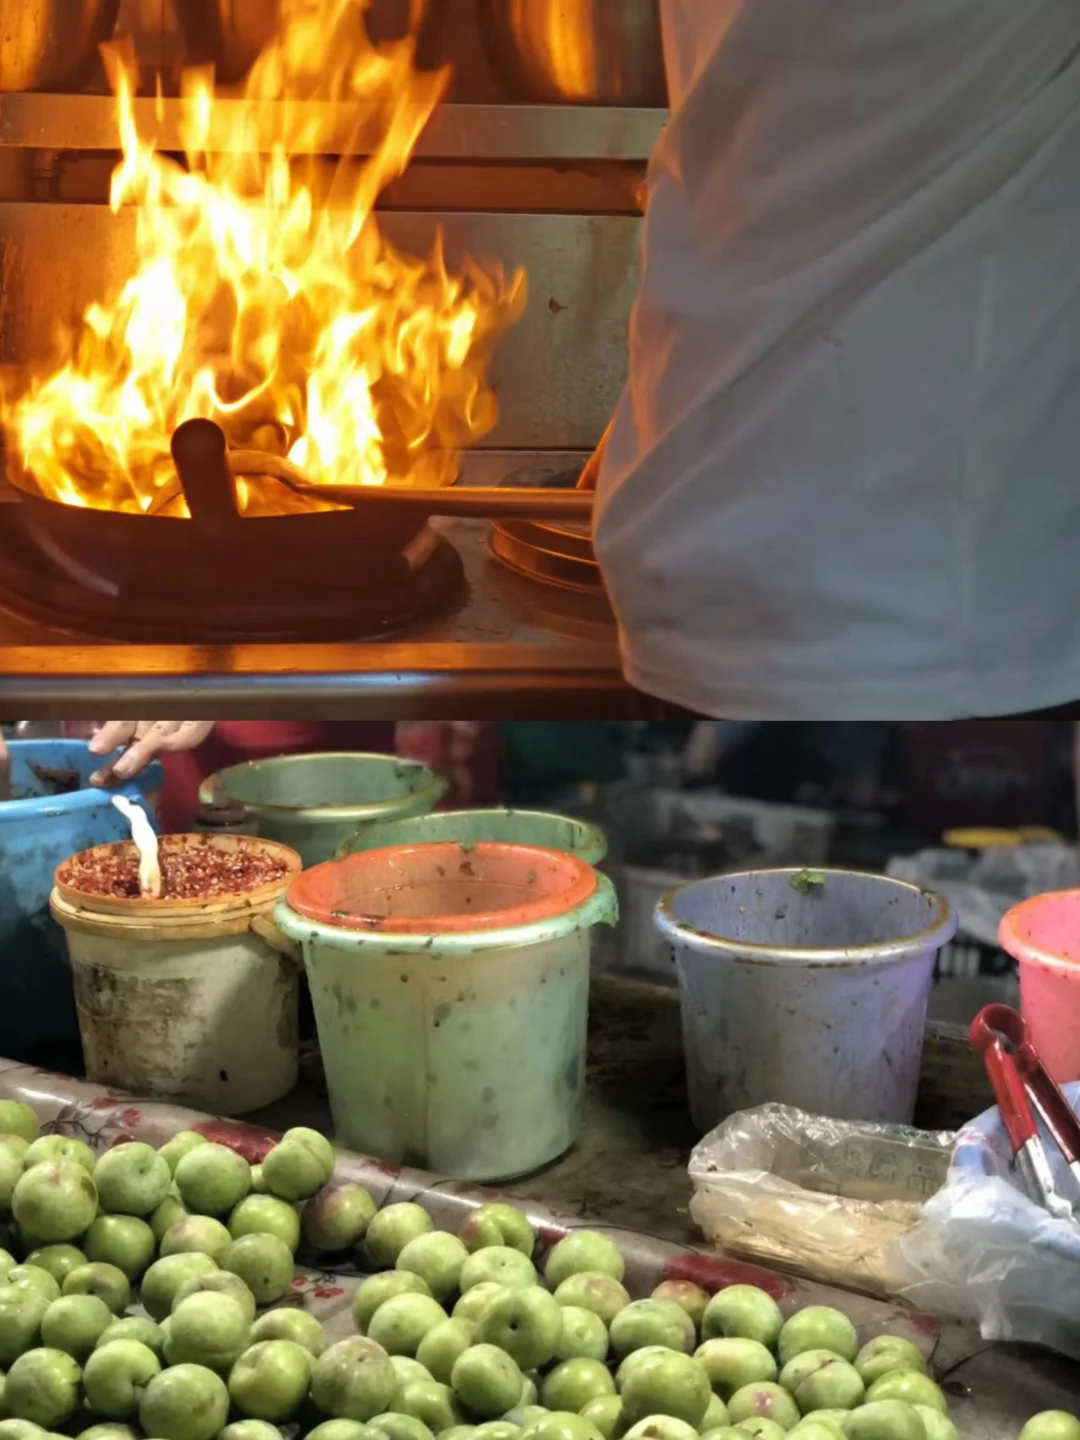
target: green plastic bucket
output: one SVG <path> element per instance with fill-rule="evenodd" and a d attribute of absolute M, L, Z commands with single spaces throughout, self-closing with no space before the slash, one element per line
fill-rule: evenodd
<path fill-rule="evenodd" d="M 227 768 L 208 778 L 200 788 L 200 802 L 206 807 L 225 800 L 244 809 L 246 824 L 258 835 L 288 845 L 300 854 L 306 868 L 331 858 L 345 840 L 369 824 L 425 815 L 439 802 L 449 785 L 446 779 L 419 762 L 384 755 L 357 753 L 329 753 L 268 758 Z"/>
<path fill-rule="evenodd" d="M 391 846 L 423 844 L 450 841 L 459 843 L 496 842 L 526 845 L 569 853 L 591 865 L 599 865 L 607 855 L 607 841 L 602 831 L 586 822 L 559 814 L 500 808 L 441 812 L 369 825 L 348 838 L 338 851 L 338 859 L 350 854 Z"/>
<path fill-rule="evenodd" d="M 573 856 L 545 849 L 479 842 L 427 844 L 361 852 L 306 872 L 292 885 L 274 913 L 278 926 L 300 949 L 310 984 L 338 1144 L 388 1160 L 464 1180 L 486 1183 L 531 1173 L 572 1147 L 581 1125 L 592 927 L 617 921 L 616 895 L 609 880 Z"/>

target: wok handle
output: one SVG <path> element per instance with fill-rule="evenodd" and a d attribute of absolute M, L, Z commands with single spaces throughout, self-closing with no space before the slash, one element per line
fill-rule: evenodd
<path fill-rule="evenodd" d="M 180 425 L 173 434 L 171 445 L 172 454 L 193 522 L 209 536 L 218 540 L 233 537 L 241 521 L 234 478 L 229 462 L 226 438 L 220 427 L 212 420 L 194 419 Z"/>
<path fill-rule="evenodd" d="M 327 485 L 310 492 L 358 509 L 383 505 L 401 510 L 412 509 L 429 516 L 487 519 L 523 519 L 540 521 L 571 520 L 587 523 L 593 518 L 594 496 L 590 491 L 556 488 L 452 486 L 434 489 L 423 489 L 368 487 L 338 487 Z"/>
<path fill-rule="evenodd" d="M 344 505 L 354 510 L 382 508 L 400 513 L 411 509 L 421 517 L 437 516 L 479 519 L 570 520 L 587 523 L 592 519 L 595 498 L 592 490 L 556 487 L 454 485 L 431 488 L 385 486 L 339 485 L 311 481 L 291 462 L 263 452 L 239 450 L 230 452 L 223 462 L 234 476 L 267 476 L 281 481 L 297 493 Z M 210 425 L 221 434 L 220 430 L 210 422 L 191 421 L 187 425 Z M 188 427 L 183 425 L 174 436 L 174 455 L 176 441 Z"/>
<path fill-rule="evenodd" d="M 471 516 L 494 519 L 575 520 L 585 522 L 591 520 L 593 511 L 593 496 L 585 491 L 518 487 L 447 487 L 440 491 L 427 493 L 430 514 L 442 516 Z"/>

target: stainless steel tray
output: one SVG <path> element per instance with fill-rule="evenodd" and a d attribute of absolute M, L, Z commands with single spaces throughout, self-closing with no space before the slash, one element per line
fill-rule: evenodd
<path fill-rule="evenodd" d="M 1080 1371 L 1051 1357 L 1014 1352 L 1007 1347 L 986 1347 L 969 1330 L 940 1324 L 897 1306 L 728 1259 L 715 1253 L 604 1224 L 603 1217 L 569 1216 L 525 1205 L 545 1247 L 585 1224 L 613 1235 L 627 1260 L 627 1286 L 634 1295 L 646 1295 L 664 1278 L 690 1279 L 713 1291 L 733 1283 L 753 1283 L 769 1291 L 787 1314 L 812 1303 L 842 1307 L 858 1328 L 861 1342 L 881 1333 L 901 1334 L 918 1346 L 949 1393 L 953 1417 L 965 1440 L 1013 1440 L 1029 1416 L 1045 1408 L 1075 1409 L 1080 1395 Z M 0 1098 L 21 1100 L 36 1109 L 45 1130 L 78 1137 L 99 1152 L 125 1140 L 138 1139 L 158 1146 L 180 1129 L 196 1128 L 215 1141 L 230 1145 L 256 1164 L 277 1139 L 273 1132 L 240 1121 L 211 1117 L 168 1103 L 150 1102 L 89 1083 L 0 1060 Z M 440 1228 L 456 1231 L 469 1210 L 490 1197 L 491 1192 L 344 1151 L 339 1156 L 338 1175 L 364 1184 L 380 1206 L 407 1199 L 422 1204 Z M 352 1333 L 351 1297 L 362 1275 L 358 1270 L 322 1271 L 301 1267 L 294 1284 L 292 1303 L 316 1313 L 334 1339 Z"/>

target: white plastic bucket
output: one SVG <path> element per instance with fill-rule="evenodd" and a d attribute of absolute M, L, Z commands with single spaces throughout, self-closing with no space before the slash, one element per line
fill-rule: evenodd
<path fill-rule="evenodd" d="M 93 901 L 54 889 L 49 905 L 66 936 L 87 1076 L 92 1081 L 144 1096 L 178 1099 L 217 1114 L 240 1115 L 272 1103 L 291 1091 L 297 1078 L 299 967 L 282 952 L 290 947 L 271 922 L 274 902 L 301 865 L 294 851 L 251 837 L 220 837 L 214 845 L 247 845 L 282 851 L 291 868 L 281 882 L 249 896 L 232 896 L 216 901 Z"/>
<path fill-rule="evenodd" d="M 698 1130 L 707 1131 L 732 1112 L 776 1101 L 831 1118 L 907 1123 L 913 1119 L 935 956 L 956 931 L 957 919 L 948 902 L 937 894 L 877 875 L 837 871 L 764 870 L 706 879 L 676 889 L 659 904 L 654 923 L 672 946 L 679 984 L 691 1113 Z"/>

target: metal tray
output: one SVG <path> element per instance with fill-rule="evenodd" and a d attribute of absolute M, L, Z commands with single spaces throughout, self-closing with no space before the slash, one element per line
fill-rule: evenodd
<path fill-rule="evenodd" d="M 753 1283 L 772 1293 L 786 1314 L 814 1303 L 841 1307 L 857 1326 L 861 1342 L 881 1333 L 901 1334 L 919 1347 L 949 1394 L 953 1417 L 965 1440 L 1014 1440 L 1026 1418 L 1045 1408 L 1076 1409 L 1080 1392 L 1080 1371 L 1050 1356 L 1033 1356 L 1004 1347 L 985 1347 L 971 1331 L 939 1323 L 897 1306 L 728 1259 L 721 1255 L 604 1224 L 602 1218 L 559 1215 L 534 1205 L 525 1205 L 545 1248 L 571 1230 L 587 1225 L 613 1235 L 627 1260 L 626 1284 L 634 1296 L 646 1295 L 663 1279 L 689 1279 L 712 1291 L 733 1283 Z M 211 1117 L 169 1103 L 149 1102 L 87 1082 L 0 1060 L 0 1098 L 20 1100 L 34 1107 L 46 1131 L 78 1137 L 98 1152 L 132 1138 L 159 1145 L 180 1129 L 198 1129 L 209 1138 L 236 1149 L 255 1164 L 276 1141 L 275 1133 L 240 1121 Z M 364 1184 L 380 1207 L 403 1199 L 422 1204 L 439 1227 L 456 1232 L 468 1211 L 492 1196 L 492 1192 L 344 1151 L 339 1154 L 337 1175 Z M 351 1298 L 363 1272 L 336 1259 L 334 1270 L 300 1265 L 289 1302 L 316 1313 L 333 1340 L 352 1333 Z"/>

